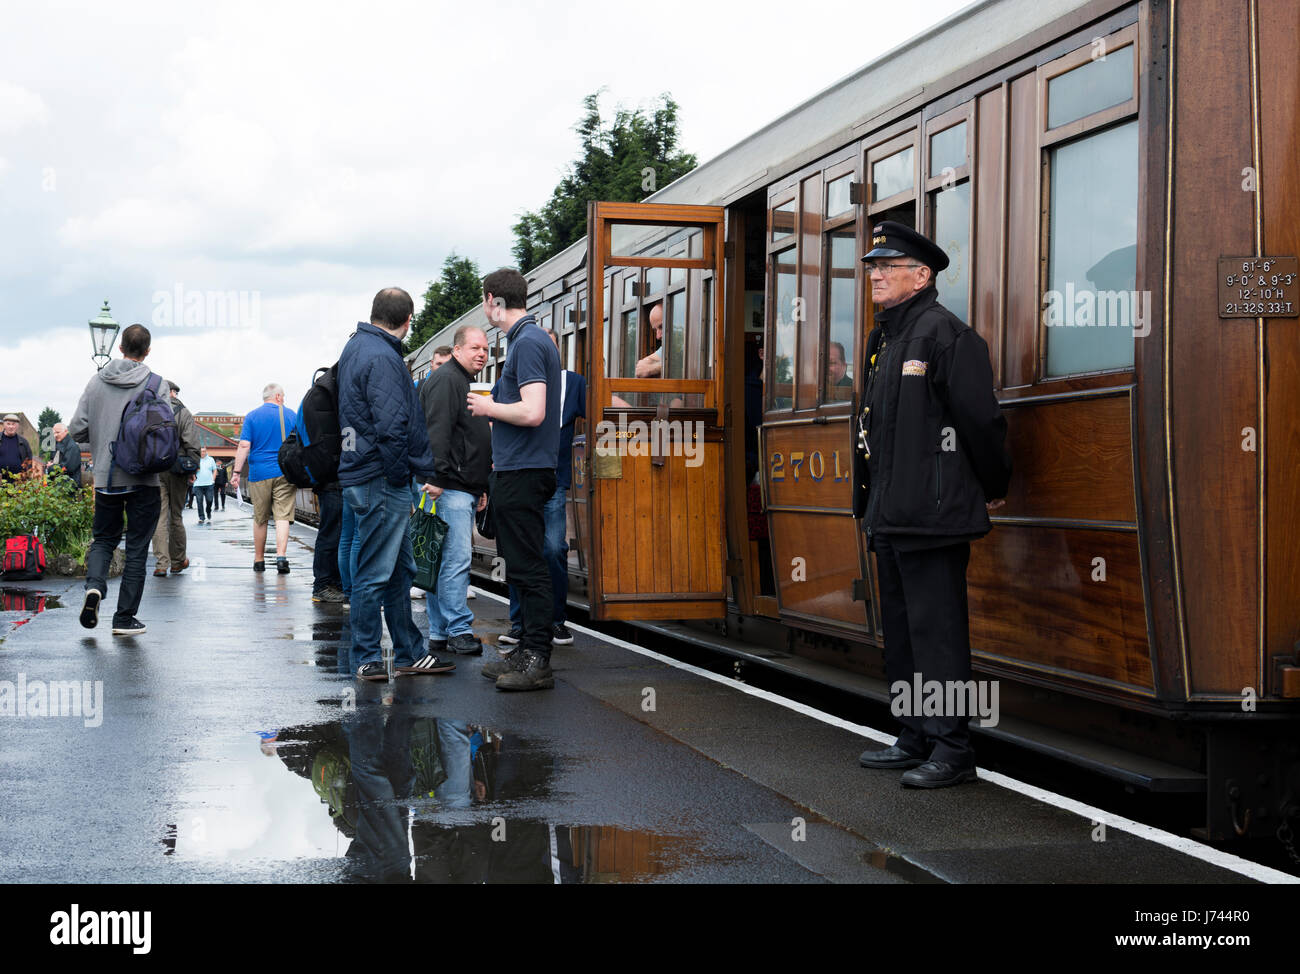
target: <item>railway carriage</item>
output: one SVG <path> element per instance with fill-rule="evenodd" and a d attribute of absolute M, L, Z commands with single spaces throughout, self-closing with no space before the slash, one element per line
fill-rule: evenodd
<path fill-rule="evenodd" d="M 588 420 L 575 441 L 569 508 L 573 594 L 595 618 L 635 620 L 722 641 L 737 635 L 817 678 L 883 695 L 882 635 L 873 561 L 850 511 L 851 423 L 873 311 L 861 263 L 873 223 L 889 218 L 924 230 L 952 257 L 938 281 L 940 299 L 987 340 L 1016 472 L 991 534 L 971 547 L 971 635 L 977 675 L 1000 681 L 1002 721 L 992 732 L 1153 790 L 1204 791 L 1208 836 L 1270 834 L 1300 816 L 1300 432 L 1300 269 L 1300 124 L 1300 3 L 1295 0 L 990 0 L 970 7 L 860 69 L 640 204 L 591 203 L 587 238 L 529 272 L 531 311 L 559 334 L 563 364 L 589 376 Z M 505 339 L 476 308 L 410 357 L 415 375 L 460 324 L 484 326 L 492 348 L 486 378 L 492 382 L 505 359 Z M 637 379 L 634 364 L 655 348 L 647 311 L 663 304 L 662 376 Z M 492 572 L 492 543 L 477 538 L 476 571 Z"/>

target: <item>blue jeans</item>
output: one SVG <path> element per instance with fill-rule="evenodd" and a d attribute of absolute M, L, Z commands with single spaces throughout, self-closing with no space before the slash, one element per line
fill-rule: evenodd
<path fill-rule="evenodd" d="M 566 620 L 568 578 L 568 555 L 566 515 L 565 511 L 567 488 L 559 487 L 545 505 L 543 509 L 545 524 L 543 555 L 550 570 L 553 594 L 553 625 L 563 625 Z M 513 627 L 521 627 L 521 607 L 516 588 L 512 584 L 509 588 L 509 617 Z"/>
<path fill-rule="evenodd" d="M 470 734 L 467 722 L 438 718 L 436 722 L 438 734 L 438 744 L 439 758 L 448 777 L 435 790 L 435 798 L 444 808 L 461 809 L 470 807 L 472 803 L 472 776 Z"/>
<path fill-rule="evenodd" d="M 338 568 L 342 592 L 350 596 L 352 589 L 352 580 L 356 570 L 357 558 L 355 515 L 344 493 L 343 498 L 340 534 L 338 546 Z"/>
<path fill-rule="evenodd" d="M 358 549 L 352 581 L 350 624 L 353 642 L 352 665 L 354 670 L 364 664 L 381 660 L 381 606 L 393 642 L 394 666 L 410 665 L 423 655 L 420 632 L 412 620 L 409 593 L 415 569 L 408 529 L 411 496 L 405 484 L 393 488 L 382 475 L 362 485 L 345 487 L 343 493 L 354 514 L 356 542 Z"/>
<path fill-rule="evenodd" d="M 436 513 L 449 526 L 444 544 L 436 591 L 428 594 L 426 604 L 430 639 L 444 639 L 450 636 L 472 633 L 473 613 L 467 608 L 467 592 L 471 559 L 476 497 L 463 491 L 447 489 L 436 499 Z"/>

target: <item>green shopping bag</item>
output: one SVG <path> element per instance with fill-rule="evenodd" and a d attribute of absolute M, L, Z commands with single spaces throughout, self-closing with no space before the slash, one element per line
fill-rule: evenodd
<path fill-rule="evenodd" d="M 412 585 L 428 592 L 435 592 L 442 558 L 442 552 L 449 526 L 436 513 L 436 502 L 427 494 L 422 493 L 419 504 L 412 514 L 410 521 L 410 532 L 416 570 Z"/>

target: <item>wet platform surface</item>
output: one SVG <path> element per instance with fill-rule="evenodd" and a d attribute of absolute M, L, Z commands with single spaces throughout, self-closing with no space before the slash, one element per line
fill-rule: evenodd
<path fill-rule="evenodd" d="M 95 683 L 102 684 L 102 707 L 89 716 L 0 715 L 0 882 L 302 881 L 900 883 L 1034 882 L 1237 883 L 1250 879 L 1113 827 L 1100 842 L 1090 820 L 987 782 L 931 792 L 902 790 L 896 772 L 863 770 L 856 757 L 875 743 L 852 731 L 588 635 L 554 651 L 555 690 L 506 695 L 478 675 L 505 623 L 505 605 L 485 594 L 470 603 L 486 654 L 460 658 L 455 673 L 365 684 L 352 677 L 347 609 L 310 602 L 312 529 L 295 525 L 288 576 L 252 573 L 251 519 L 232 505 L 203 528 L 186 512 L 191 568 L 181 576 L 148 579 L 139 615 L 149 632 L 129 638 L 110 635 L 118 581 L 112 579 L 97 631 L 78 626 L 82 580 L 55 579 L 5 588 L 0 606 L 0 692 L 35 700 L 75 681 L 90 711 Z M 425 630 L 424 604 L 413 600 L 416 622 Z"/>

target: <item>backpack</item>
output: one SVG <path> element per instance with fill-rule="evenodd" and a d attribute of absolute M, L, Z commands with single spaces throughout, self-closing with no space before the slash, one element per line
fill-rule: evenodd
<path fill-rule="evenodd" d="M 281 471 L 291 485 L 303 488 L 317 488 L 337 481 L 342 449 L 342 436 L 338 413 L 338 362 L 331 367 L 318 369 L 299 407 L 297 425 L 281 445 L 277 457 Z"/>
<path fill-rule="evenodd" d="M 176 460 L 169 469 L 169 473 L 176 476 L 187 477 L 196 473 L 199 467 L 199 459 L 191 456 L 182 450 L 177 456 Z M 173 404 L 173 414 L 178 416 L 179 408 Z"/>
<path fill-rule="evenodd" d="M 111 445 L 108 487 L 112 487 L 112 474 L 115 467 L 133 476 L 164 472 L 172 467 L 180 453 L 180 433 L 171 405 L 159 395 L 161 377 L 157 374 L 151 374 L 144 387 L 123 409 L 118 435 Z"/>
<path fill-rule="evenodd" d="M 43 577 L 46 564 L 44 545 L 35 534 L 30 534 L 6 539 L 3 559 L 3 577 L 5 581 L 38 580 Z"/>

